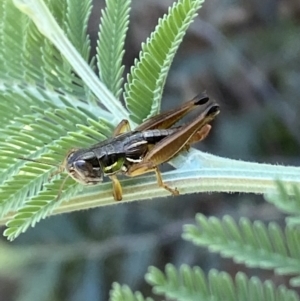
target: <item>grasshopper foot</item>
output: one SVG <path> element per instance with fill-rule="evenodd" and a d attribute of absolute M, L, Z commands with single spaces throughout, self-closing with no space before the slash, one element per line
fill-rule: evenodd
<path fill-rule="evenodd" d="M 174 189 L 168 186 L 167 184 L 163 183 L 162 183 L 161 187 L 162 187 L 168 191 L 173 195 L 176 196 L 180 194 L 177 188 Z"/>

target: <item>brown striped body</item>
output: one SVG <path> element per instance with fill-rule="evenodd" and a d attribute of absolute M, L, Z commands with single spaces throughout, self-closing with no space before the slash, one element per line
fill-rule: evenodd
<path fill-rule="evenodd" d="M 203 140 L 208 134 L 211 128 L 210 123 L 220 111 L 217 103 L 209 99 L 207 94 L 197 96 L 179 107 L 152 117 L 140 125 L 133 131 L 131 131 L 127 120 L 122 120 L 113 133 L 113 137 L 84 149 L 71 150 L 65 160 L 64 165 L 68 174 L 78 182 L 85 184 L 96 184 L 103 181 L 103 176 L 107 176 L 112 180 L 113 188 L 113 195 L 116 200 L 122 200 L 122 187 L 117 177 L 120 173 L 132 177 L 138 176 L 148 172 L 155 172 L 158 185 L 167 190 L 174 195 L 179 194 L 179 191 L 170 187 L 163 182 L 159 169 L 159 165 L 169 161 L 180 152 L 184 149 L 188 149 L 191 144 Z M 195 108 L 199 108 L 199 113 L 197 117 L 187 124 L 173 127 L 184 116 Z"/>
<path fill-rule="evenodd" d="M 97 184 L 103 180 L 102 172 L 106 175 L 111 175 L 117 173 L 125 173 L 132 164 L 141 162 L 150 148 L 163 139 L 173 134 L 177 131 L 176 126 L 175 128 L 165 129 L 158 130 L 158 129 L 143 131 L 144 132 L 136 131 L 128 132 L 96 144 L 87 149 L 79 149 L 70 154 L 68 158 L 66 167 L 71 176 L 77 181 L 82 182 L 80 178 L 84 179 L 84 184 Z M 78 177 L 78 174 L 73 173 L 74 165 L 77 172 L 78 173 L 81 169 L 84 177 Z M 90 164 L 90 168 L 86 167 Z"/>

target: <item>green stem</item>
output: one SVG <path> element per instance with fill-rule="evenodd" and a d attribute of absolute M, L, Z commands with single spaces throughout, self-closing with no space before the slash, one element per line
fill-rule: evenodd
<path fill-rule="evenodd" d="M 103 104 L 113 115 L 119 122 L 122 119 L 128 119 L 128 113 L 122 105 L 99 79 L 68 39 L 58 24 L 45 4 L 42 0 L 14 0 L 14 5 L 20 10 L 31 18 L 41 33 L 51 41 L 64 56 L 68 61 L 74 70 L 94 93 Z M 113 120 L 112 123 L 116 123 Z"/>
<path fill-rule="evenodd" d="M 262 194 L 272 189 L 276 188 L 275 180 L 280 179 L 285 185 L 300 184 L 300 167 L 289 167 L 277 165 L 263 164 L 227 159 L 192 150 L 192 156 L 202 156 L 205 160 L 194 162 L 194 167 L 198 165 L 210 165 L 210 167 L 194 168 L 183 168 L 162 174 L 164 181 L 171 187 L 177 187 L 181 195 L 202 192 L 225 192 L 230 193 L 234 192 Z M 54 214 L 79 210 L 108 205 L 117 204 L 112 198 L 111 183 L 106 183 L 100 186 L 92 188 L 85 188 L 84 194 L 75 197 L 55 210 Z M 145 176 L 132 179 L 127 179 L 122 181 L 123 191 L 123 201 L 127 202 L 139 200 L 170 196 L 170 192 L 158 187 L 155 176 Z"/>
<path fill-rule="evenodd" d="M 191 149 L 188 156 L 181 155 L 171 162 L 171 164 L 180 168 L 170 172 L 163 173 L 163 180 L 170 186 L 179 190 L 181 195 L 194 193 L 209 192 L 225 192 L 230 193 L 234 192 L 262 194 L 277 188 L 275 180 L 281 180 L 285 185 L 288 190 L 292 192 L 292 188 L 289 186 L 296 184 L 300 185 L 300 167 L 275 165 L 241 161 L 224 158 L 205 153 Z M 57 214 L 92 208 L 102 206 L 118 204 L 113 200 L 111 183 L 106 183 L 93 187 L 85 187 L 82 193 L 71 199 L 54 210 L 52 214 Z M 155 175 L 149 175 L 128 179 L 122 180 L 123 194 L 123 201 L 119 203 L 170 196 L 169 192 L 157 186 Z M 12 213 L 0 220 L 0 224 L 5 224 L 11 217 Z"/>

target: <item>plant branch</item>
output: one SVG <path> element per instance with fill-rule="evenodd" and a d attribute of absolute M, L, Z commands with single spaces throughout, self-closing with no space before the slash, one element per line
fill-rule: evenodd
<path fill-rule="evenodd" d="M 181 195 L 194 193 L 209 192 L 221 192 L 234 193 L 232 192 L 263 194 L 277 187 L 275 180 L 279 180 L 286 185 L 288 193 L 293 193 L 293 189 L 288 187 L 300 183 L 300 167 L 284 166 L 241 161 L 224 158 L 205 153 L 192 149 L 188 156 L 180 155 L 171 164 L 180 168 L 170 172 L 163 173 L 163 179 L 170 187 L 175 187 L 179 190 Z M 52 214 L 58 214 L 102 206 L 119 204 L 113 200 L 111 183 L 105 183 L 95 187 L 86 187 L 83 192 L 54 210 Z M 155 176 L 149 175 L 136 178 L 126 179 L 122 181 L 123 191 L 123 202 L 128 202 L 170 196 L 170 193 L 164 189 L 158 187 Z M 0 220 L 0 224 L 3 224 L 11 218 L 12 213 Z"/>

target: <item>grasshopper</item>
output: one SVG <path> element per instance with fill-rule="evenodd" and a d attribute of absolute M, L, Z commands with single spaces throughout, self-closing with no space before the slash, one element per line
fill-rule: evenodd
<path fill-rule="evenodd" d="M 62 166 L 74 180 L 85 185 L 90 185 L 97 184 L 103 181 L 103 176 L 107 176 L 112 180 L 113 188 L 113 196 L 116 201 L 122 200 L 122 187 L 117 177 L 118 174 L 123 174 L 130 177 L 138 176 L 150 172 L 155 172 L 158 185 L 167 190 L 174 195 L 178 195 L 179 191 L 168 186 L 163 180 L 158 166 L 169 161 L 181 151 L 189 148 L 191 144 L 203 140 L 208 134 L 211 128 L 208 123 L 213 120 L 220 110 L 217 103 L 209 99 L 205 94 L 199 95 L 175 109 L 159 114 L 147 120 L 132 131 L 127 120 L 122 120 L 116 128 L 111 138 L 84 149 L 72 149 L 67 155 Z M 188 124 L 171 127 L 188 113 L 198 107 L 201 113 L 193 120 Z"/>

